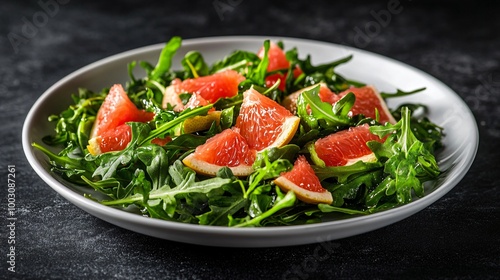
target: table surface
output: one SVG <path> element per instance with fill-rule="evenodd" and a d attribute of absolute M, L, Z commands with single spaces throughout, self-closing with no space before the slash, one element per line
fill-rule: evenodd
<path fill-rule="evenodd" d="M 0 278 L 11 279 L 37 278 L 94 279 L 129 278 L 139 279 L 160 278 L 187 279 L 339 279 L 388 278 L 491 279 L 500 277 L 499 207 L 500 193 L 499 150 L 500 132 L 500 65 L 499 6 L 496 2 L 464 1 L 358 1 L 356 5 L 338 1 L 277 1 L 272 3 L 236 0 L 194 1 L 176 1 L 167 6 L 165 1 L 122 1 L 114 3 L 107 1 L 42 0 L 38 1 L 3 1 L 0 13 L 0 81 L 2 138 L 0 142 L 2 176 L 6 179 L 7 165 L 15 165 L 17 170 L 16 209 L 17 220 L 15 232 L 16 273 L 7 271 L 8 250 L 7 187 L 1 187 Z M 394 58 L 431 74 L 452 88 L 466 102 L 473 112 L 479 127 L 480 143 L 475 161 L 467 175 L 454 189 L 428 208 L 400 222 L 369 233 L 333 241 L 330 253 L 322 259 L 314 258 L 314 251 L 318 244 L 278 248 L 240 249 L 203 247 L 158 239 L 128 231 L 100 220 L 84 212 L 60 196 L 38 177 L 26 160 L 21 145 L 21 129 L 27 113 L 37 98 L 50 86 L 68 74 L 92 62 L 119 52 L 166 41 L 175 34 L 185 38 L 234 35 L 257 35 L 305 38 L 348 45 Z M 358 32 L 368 32 L 373 31 L 367 41 Z"/>

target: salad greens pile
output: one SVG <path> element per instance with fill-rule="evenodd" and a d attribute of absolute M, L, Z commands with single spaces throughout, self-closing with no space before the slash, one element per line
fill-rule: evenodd
<path fill-rule="evenodd" d="M 241 227 L 304 224 L 351 215 L 364 215 L 392 208 L 410 202 L 415 197 L 424 196 L 424 182 L 436 179 L 440 172 L 434 154 L 442 145 L 443 130 L 425 117 L 427 108 L 419 104 L 404 104 L 392 111 L 397 123 L 384 125 L 362 115 L 349 116 L 349 112 L 356 98 L 351 92 L 333 105 L 319 99 L 319 86 L 312 87 L 299 96 L 297 103 L 297 114 L 301 119 L 300 127 L 290 144 L 280 148 L 272 148 L 259 153 L 253 165 L 254 171 L 249 177 L 237 178 L 228 167 L 222 167 L 215 177 L 204 176 L 185 166 L 181 160 L 212 136 L 234 125 L 242 100 L 242 93 L 251 87 L 279 102 L 297 90 L 322 83 L 335 93 L 365 84 L 342 77 L 335 68 L 350 61 L 351 56 L 321 65 L 312 65 L 310 55 L 301 60 L 296 47 L 285 52 L 290 64 L 290 68 L 267 73 L 268 59 L 266 54 L 262 60 L 253 52 L 237 50 L 210 65 L 198 51 L 188 52 L 182 60 L 180 70 L 172 70 L 172 60 L 183 40 L 175 36 L 164 46 L 156 66 L 144 61 L 133 61 L 128 66 L 130 79 L 125 88 L 136 107 L 155 113 L 154 119 L 149 123 L 130 122 L 132 140 L 124 150 L 93 155 L 87 150 L 90 131 L 98 111 L 110 88 L 97 92 L 81 88 L 73 97 L 73 104 L 64 111 L 48 118 L 55 123 L 55 134 L 44 137 L 43 142 L 48 145 L 62 147 L 57 154 L 37 142 L 32 145 L 48 156 L 53 171 L 72 183 L 89 187 L 87 197 L 106 205 L 119 208 L 132 207 L 146 216 L 165 220 L 206 225 Z M 164 91 L 174 79 L 195 78 L 226 70 L 236 70 L 247 78 L 239 86 L 239 94 L 230 98 L 222 98 L 213 104 L 179 112 L 161 106 Z M 377 158 L 376 162 L 358 162 L 350 166 L 330 167 L 322 165 L 311 144 L 317 139 L 343 129 L 369 123 L 371 133 L 387 138 L 384 143 L 373 141 L 367 143 Z M 292 191 L 284 193 L 272 182 L 283 172 L 290 170 L 298 154 L 304 154 L 314 163 L 313 167 L 324 188 L 332 193 L 334 200 L 332 204 L 311 205 L 298 200 Z M 222 111 L 220 120 L 204 131 L 178 135 L 179 127 L 190 117 L 206 115 L 211 108 Z M 284 91 L 276 85 L 269 88 L 265 86 L 265 78 L 278 72 L 286 76 Z M 398 89 L 395 93 L 381 93 L 384 98 L 403 96 L 424 90 L 405 92 Z M 153 138 L 170 136 L 173 140 L 162 146 L 150 143 Z M 136 78 L 133 73 L 137 65 L 146 71 L 145 78 Z M 298 66 L 304 72 L 296 78 L 290 73 Z M 267 55 L 271 43 L 265 40 L 263 47 Z M 191 94 L 181 94 L 182 101 L 186 103 Z M 91 195 L 92 189 L 103 195 Z"/>

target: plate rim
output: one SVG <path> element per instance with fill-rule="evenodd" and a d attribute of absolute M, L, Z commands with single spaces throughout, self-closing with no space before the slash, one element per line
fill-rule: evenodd
<path fill-rule="evenodd" d="M 30 126 L 34 121 L 33 117 L 43 103 L 47 99 L 60 87 L 73 79 L 95 68 L 123 58 L 151 51 L 160 51 L 166 43 L 159 43 L 124 51 L 98 60 L 80 68 L 63 77 L 47 89 L 35 102 L 30 109 L 23 124 L 22 135 L 22 145 L 26 158 L 39 177 L 54 190 L 75 205 L 88 213 L 101 219 L 121 227 L 138 232 L 138 231 L 118 224 L 125 223 L 131 223 L 143 226 L 152 226 L 158 229 L 167 230 L 173 230 L 179 233 L 191 233 L 216 235 L 220 238 L 239 238 L 248 239 L 248 244 L 241 244 L 236 240 L 213 244 L 204 240 L 182 240 L 182 238 L 167 238 L 156 234 L 140 233 L 180 242 L 204 245 L 231 247 L 269 247 L 315 243 L 312 239 L 294 242 L 288 241 L 276 244 L 258 243 L 260 237 L 274 237 L 278 234 L 290 237 L 295 236 L 294 231 L 309 232 L 323 232 L 332 226 L 345 227 L 358 223 L 373 223 L 380 220 L 384 221 L 392 217 L 388 223 L 352 234 L 347 234 L 341 238 L 371 231 L 402 220 L 426 208 L 450 191 L 464 178 L 474 161 L 479 146 L 479 133 L 477 123 L 472 112 L 463 99 L 451 88 L 433 76 L 413 66 L 383 55 L 364 50 L 329 42 L 300 38 L 268 36 L 215 36 L 189 39 L 183 39 L 182 47 L 204 44 L 221 43 L 227 42 L 231 43 L 249 41 L 282 40 L 288 44 L 295 42 L 341 48 L 354 52 L 376 57 L 411 70 L 454 94 L 467 110 L 467 119 L 470 119 L 475 131 L 471 137 L 473 141 L 471 148 L 460 162 L 463 171 L 423 197 L 408 204 L 384 211 L 368 215 L 349 218 L 341 220 L 323 222 L 314 224 L 255 228 L 236 228 L 188 224 L 145 217 L 101 204 L 86 198 L 69 187 L 54 179 L 50 172 L 43 167 L 34 156 L 34 151 L 29 140 Z M 91 213 L 96 210 L 100 213 Z"/>

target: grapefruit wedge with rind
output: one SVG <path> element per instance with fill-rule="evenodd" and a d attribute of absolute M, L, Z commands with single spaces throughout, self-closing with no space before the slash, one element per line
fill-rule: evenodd
<path fill-rule="evenodd" d="M 351 165 L 359 161 L 368 162 L 373 162 L 377 160 L 374 154 L 366 144 L 369 141 L 374 141 L 383 142 L 386 140 L 380 138 L 376 135 L 371 133 L 367 124 L 365 124 L 360 126 L 354 127 L 331 134 L 323 138 L 318 139 L 314 144 L 314 150 L 318 158 L 323 161 L 325 166 L 344 166 Z"/>
<path fill-rule="evenodd" d="M 215 176 L 219 170 L 221 168 L 225 166 L 230 168 L 235 176 L 249 176 L 253 171 L 252 165 L 256 157 L 256 151 L 249 147 L 244 137 L 239 134 L 238 129 L 234 128 L 232 129 L 226 129 L 210 138 L 203 144 L 197 147 L 194 152 L 183 159 L 183 163 L 197 172 L 204 175 Z"/>
<path fill-rule="evenodd" d="M 251 88 L 243 93 L 243 100 L 241 105 L 239 114 L 236 121 L 236 127 L 240 129 L 240 133 L 247 141 L 250 148 L 259 151 L 273 147 L 281 147 L 289 143 L 295 134 L 299 126 L 300 118 L 291 114 L 289 111 L 275 101 L 263 95 L 254 89 Z"/>
<path fill-rule="evenodd" d="M 167 108 L 168 104 L 173 105 L 174 110 L 179 112 L 184 110 L 184 106 L 179 96 L 180 94 L 185 93 L 198 94 L 209 103 L 214 103 L 220 98 L 232 97 L 238 94 L 238 85 L 246 78 L 234 70 L 227 70 L 225 71 L 206 76 L 202 76 L 197 78 L 193 78 L 182 81 L 179 79 L 175 79 L 165 90 L 162 103 L 162 108 Z"/>
<path fill-rule="evenodd" d="M 297 158 L 291 171 L 282 173 L 274 182 L 277 185 L 284 191 L 293 191 L 298 199 L 309 204 L 318 204 L 322 203 L 326 204 L 330 204 L 334 201 L 332 195 L 328 190 L 324 189 L 314 171 L 303 155 L 302 155 Z"/>
<path fill-rule="evenodd" d="M 127 146 L 131 139 L 131 128 L 125 123 L 130 122 L 146 122 L 151 121 L 154 117 L 154 113 L 138 109 L 135 105 L 129 98 L 127 94 L 121 85 L 117 84 L 112 86 L 109 92 L 97 113 L 96 119 L 91 130 L 89 143 L 87 148 L 91 154 L 96 155 L 107 152 L 122 150 Z"/>

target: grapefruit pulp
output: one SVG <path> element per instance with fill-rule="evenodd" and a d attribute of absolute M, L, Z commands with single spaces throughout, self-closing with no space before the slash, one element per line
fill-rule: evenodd
<path fill-rule="evenodd" d="M 355 127 L 350 127 L 349 129 L 337 132 L 317 140 L 314 144 L 315 151 L 319 158 L 324 162 L 326 166 L 344 166 L 353 164 L 360 160 L 367 162 L 376 161 L 376 157 L 366 144 L 369 141 L 373 141 L 384 142 L 384 139 L 380 139 L 378 136 L 371 133 L 367 124 Z"/>
<path fill-rule="evenodd" d="M 377 110 L 379 115 L 379 122 L 383 124 L 387 122 L 394 124 L 396 122 L 389 110 L 385 102 L 376 89 L 372 86 L 366 86 L 358 88 L 353 87 L 337 94 L 331 91 L 325 83 L 320 83 L 320 89 L 319 96 L 321 101 L 333 104 L 340 100 L 344 96 L 351 92 L 355 95 L 356 100 L 350 112 L 351 115 L 355 115 L 362 114 L 366 117 L 376 119 L 376 115 L 375 111 Z M 314 85 L 309 87 L 304 88 L 289 95 L 283 100 L 283 106 L 293 113 L 296 113 L 296 105 L 298 97 L 304 91 L 309 90 L 318 85 Z"/>
<path fill-rule="evenodd" d="M 289 68 L 290 64 L 286 57 L 285 53 L 284 52 L 276 43 L 272 42 L 270 42 L 269 50 L 268 51 L 268 55 L 269 63 L 267 68 L 267 72 L 270 72 L 278 70 L 286 70 Z M 260 59 L 264 59 L 265 51 L 263 47 L 262 47 L 257 54 L 257 55 Z"/>
<path fill-rule="evenodd" d="M 293 115 L 282 106 L 273 100 L 261 94 L 252 88 L 243 93 L 243 100 L 241 105 L 239 114 L 236 121 L 236 127 L 240 129 L 240 133 L 247 141 L 250 148 L 259 151 L 272 147 L 280 147 L 289 143 L 295 134 L 298 128 L 300 122 L 300 118 Z"/>
<path fill-rule="evenodd" d="M 284 191 L 293 191 L 299 200 L 307 203 L 314 204 L 325 203 L 330 205 L 333 201 L 331 193 L 322 187 L 320 182 L 314 171 L 302 154 L 295 162 L 292 170 L 281 174 L 274 182 L 277 185 Z"/>
<path fill-rule="evenodd" d="M 267 68 L 267 72 L 270 72 L 280 70 L 286 71 L 290 66 L 290 62 L 287 60 L 285 52 L 276 44 L 273 42 L 271 42 L 269 47 L 268 54 L 269 63 Z M 286 74 L 280 73 L 276 73 L 270 75 L 266 77 L 265 81 L 266 83 L 266 87 L 272 87 L 279 79 L 280 83 L 278 88 L 284 92 L 286 85 Z M 300 68 L 296 67 L 293 71 L 294 78 L 297 78 L 302 72 Z M 264 48 L 262 47 L 257 54 L 259 58 L 263 59 L 265 52 Z"/>
<path fill-rule="evenodd" d="M 117 84 L 112 86 L 102 105 L 99 109 L 90 134 L 88 149 L 91 154 L 95 155 L 111 151 L 123 150 L 127 146 L 131 139 L 131 128 L 125 123 L 130 122 L 148 122 L 154 118 L 154 113 L 138 109 L 129 98 L 121 85 Z"/>
<path fill-rule="evenodd" d="M 378 112 L 379 116 L 379 122 L 383 124 L 387 122 L 394 124 L 396 123 L 395 119 L 390 112 L 385 102 L 382 98 L 377 90 L 372 86 L 366 86 L 358 88 L 353 87 L 340 93 L 337 95 L 333 94 L 331 97 L 326 95 L 321 100 L 332 103 L 336 102 L 350 92 L 354 94 L 356 98 L 354 105 L 351 109 L 351 112 L 353 115 L 362 114 L 366 117 L 369 117 L 376 120 L 375 108 Z"/>
<path fill-rule="evenodd" d="M 172 81 L 171 85 L 167 87 L 163 96 L 162 107 L 166 108 L 169 103 L 173 106 L 175 111 L 181 111 L 185 108 L 179 96 L 181 93 L 187 93 L 198 94 L 209 103 L 213 103 L 220 98 L 232 97 L 238 94 L 238 84 L 246 79 L 237 72 L 233 70 L 227 70 L 225 71 L 206 76 L 189 79 L 182 81 L 179 79 Z"/>
<path fill-rule="evenodd" d="M 240 135 L 237 128 L 227 129 L 217 134 L 207 140 L 205 144 L 198 146 L 193 153 L 183 159 L 183 163 L 197 172 L 201 174 L 215 176 L 220 168 L 225 166 L 229 167 L 236 176 L 249 176 L 253 171 L 252 165 L 255 160 L 256 155 L 256 151 L 250 148 L 243 136 Z"/>

